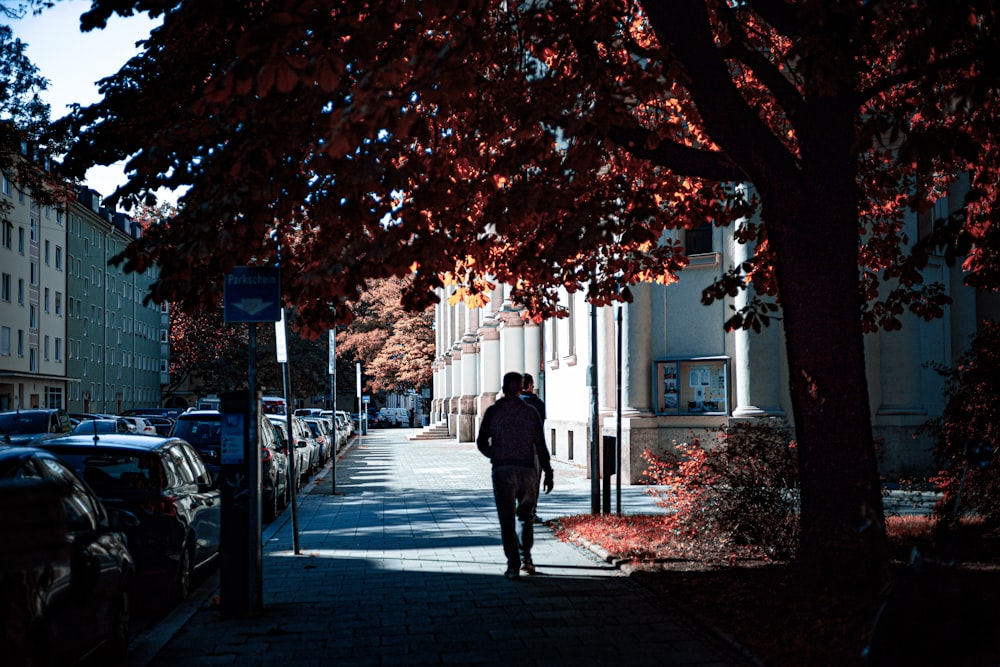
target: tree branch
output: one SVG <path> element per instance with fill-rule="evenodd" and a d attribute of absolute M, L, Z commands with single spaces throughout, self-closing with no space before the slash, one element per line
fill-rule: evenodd
<path fill-rule="evenodd" d="M 648 141 L 652 133 L 640 127 L 612 126 L 608 131 L 608 138 L 635 157 L 646 160 L 680 174 L 717 181 L 746 181 L 747 175 L 728 156 L 722 153 L 703 150 L 684 145 L 671 141 L 663 141 L 653 148 L 649 147 Z"/>

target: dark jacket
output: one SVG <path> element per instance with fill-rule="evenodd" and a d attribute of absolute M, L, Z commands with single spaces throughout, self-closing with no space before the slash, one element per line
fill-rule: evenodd
<path fill-rule="evenodd" d="M 541 417 L 537 411 L 518 397 L 504 397 L 488 408 L 484 415 L 476 442 L 479 450 L 491 460 L 493 467 L 505 465 L 534 468 L 536 454 L 541 469 L 551 473 L 550 455 L 545 444 Z"/>
<path fill-rule="evenodd" d="M 541 418 L 543 425 L 546 418 L 546 414 L 545 403 L 535 393 L 522 393 L 520 397 L 523 401 L 533 407 L 537 411 Z"/>

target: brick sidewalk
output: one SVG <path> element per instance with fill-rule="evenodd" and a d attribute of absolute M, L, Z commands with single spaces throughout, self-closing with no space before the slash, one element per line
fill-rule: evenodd
<path fill-rule="evenodd" d="M 510 582 L 502 576 L 505 566 L 489 481 L 489 463 L 472 445 L 445 441 L 407 441 L 407 429 L 373 431 L 352 446 L 337 464 L 337 495 L 332 495 L 328 467 L 301 498 L 298 513 L 301 555 L 294 555 L 290 510 L 286 510 L 265 532 L 263 564 L 263 612 L 248 617 L 222 618 L 210 604 L 217 591 L 212 580 L 189 603 L 186 618 L 162 625 L 163 644 L 133 653 L 131 664 L 175 665 L 500 665 L 747 665 L 739 654 L 670 609 L 589 552 L 558 540 L 543 526 L 537 526 L 534 559 L 540 574 Z M 555 492 L 541 499 L 539 512 L 544 518 L 590 512 L 590 484 L 580 469 L 555 461 Z M 637 488 L 623 489 L 623 512 L 655 511 L 652 501 Z"/>

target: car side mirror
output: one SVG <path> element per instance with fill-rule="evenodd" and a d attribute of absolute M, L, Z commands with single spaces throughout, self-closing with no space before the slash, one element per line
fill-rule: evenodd
<path fill-rule="evenodd" d="M 111 507 L 107 507 L 108 517 L 108 526 L 110 530 L 125 530 L 138 527 L 141 523 L 137 516 L 131 512 L 122 509 Z"/>

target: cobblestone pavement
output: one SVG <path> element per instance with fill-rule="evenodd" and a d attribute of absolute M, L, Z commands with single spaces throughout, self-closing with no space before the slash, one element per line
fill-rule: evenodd
<path fill-rule="evenodd" d="M 507 580 L 491 488 L 489 462 L 470 444 L 447 441 L 407 441 L 407 429 L 375 430 L 355 441 L 336 465 L 336 495 L 329 467 L 306 488 L 298 507 L 300 554 L 294 555 L 291 513 L 288 509 L 264 531 L 262 612 L 238 617 L 222 618 L 213 604 L 218 595 L 217 576 L 210 578 L 186 604 L 133 647 L 130 664 L 162 667 L 182 665 L 574 665 L 746 665 L 740 653 L 669 608 L 588 551 L 560 541 L 544 526 L 537 526 L 533 556 L 539 574 Z M 539 501 L 543 518 L 590 512 L 590 483 L 580 468 L 554 461 L 556 490 Z M 627 487 L 621 495 L 625 513 L 657 510 L 639 488 Z"/>

